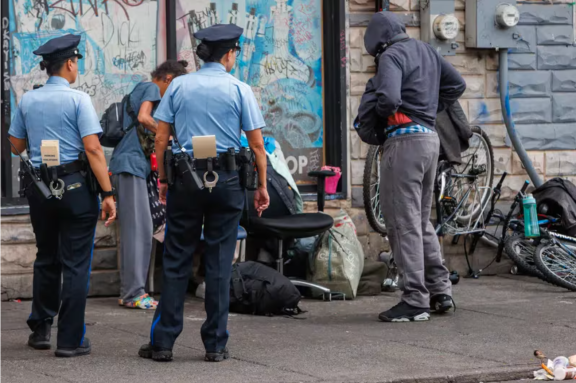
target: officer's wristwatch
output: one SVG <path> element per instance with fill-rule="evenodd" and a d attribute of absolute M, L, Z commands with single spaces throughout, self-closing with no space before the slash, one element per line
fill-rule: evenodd
<path fill-rule="evenodd" d="M 159 183 L 162 184 L 167 184 L 168 182 L 166 178 L 162 179 L 159 179 Z"/>
<path fill-rule="evenodd" d="M 116 190 L 117 189 L 113 188 L 111 190 L 106 192 L 104 191 L 103 190 L 100 194 L 102 198 L 104 198 L 112 196 L 116 196 Z"/>

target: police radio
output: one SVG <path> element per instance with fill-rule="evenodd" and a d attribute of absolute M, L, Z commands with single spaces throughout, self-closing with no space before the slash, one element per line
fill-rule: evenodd
<path fill-rule="evenodd" d="M 244 188 L 248 190 L 253 191 L 257 190 L 258 186 L 258 174 L 256 170 L 255 164 L 254 153 L 250 149 L 245 147 L 241 147 L 239 153 L 240 163 L 240 167 L 239 176 L 241 184 Z"/>
<path fill-rule="evenodd" d="M 19 172 L 20 178 L 26 174 L 29 176 L 37 191 L 41 195 L 46 199 L 50 199 L 53 195 L 47 186 L 42 180 L 34 168 L 30 160 L 25 158 L 18 150 L 12 142 L 8 140 L 14 149 L 21 160 L 22 165 Z M 19 193 L 20 197 L 24 197 L 26 188 L 20 190 Z"/>

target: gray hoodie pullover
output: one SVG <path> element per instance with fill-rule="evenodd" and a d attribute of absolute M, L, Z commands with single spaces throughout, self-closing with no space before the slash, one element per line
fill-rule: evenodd
<path fill-rule="evenodd" d="M 448 62 L 428 44 L 411 38 L 390 45 L 379 57 L 377 73 L 367 86 L 366 92 L 374 91 L 377 99 L 376 111 L 381 120 L 385 120 L 399 111 L 407 116 L 413 121 L 429 128 L 434 129 L 437 112 L 441 111 L 456 101 L 464 92 L 466 88 L 465 81 L 452 65 Z M 390 12 L 379 12 L 373 16 L 366 31 L 364 41 L 366 49 L 370 55 L 376 56 L 381 46 L 400 34 L 406 32 L 405 26 L 396 15 Z"/>

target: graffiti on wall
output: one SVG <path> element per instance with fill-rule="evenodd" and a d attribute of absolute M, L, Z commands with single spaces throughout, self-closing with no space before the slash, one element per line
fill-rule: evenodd
<path fill-rule="evenodd" d="M 235 24 L 245 29 L 240 42 L 242 50 L 232 74 L 251 86 L 261 107 L 267 125 L 264 134 L 275 138 L 281 146 L 294 177 L 299 182 L 308 182 L 307 171 L 320 167 L 322 162 L 323 129 L 322 64 L 321 0 L 178 0 L 176 13 L 177 21 L 177 43 L 179 58 L 188 60 L 195 71 L 202 65 L 194 53 L 198 42 L 192 36 L 196 31 L 218 23 Z"/>
<path fill-rule="evenodd" d="M 85 58 L 79 61 L 79 75 L 77 81 L 71 87 L 85 92 L 89 94 L 99 115 L 113 102 L 119 101 L 124 95 L 130 92 L 137 83 L 148 79 L 156 64 L 156 41 L 158 2 L 153 0 L 10 0 L 9 28 L 10 32 L 10 78 L 11 100 L 13 110 L 25 92 L 32 89 L 34 84 L 43 84 L 47 79 L 45 72 L 40 70 L 39 64 L 41 57 L 34 55 L 33 51 L 50 39 L 70 33 L 80 34 L 82 38 L 78 49 Z"/>

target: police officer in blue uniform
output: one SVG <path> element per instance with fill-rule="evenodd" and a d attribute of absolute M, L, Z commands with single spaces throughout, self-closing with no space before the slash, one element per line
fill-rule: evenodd
<path fill-rule="evenodd" d="M 29 202 L 31 222 L 34 230 L 38 250 L 34 267 L 32 312 L 27 322 L 32 331 L 28 343 L 33 349 L 49 349 L 53 318 L 58 314 L 58 327 L 56 356 L 69 357 L 90 354 L 91 344 L 85 333 L 86 329 L 84 319 L 96 225 L 99 211 L 99 201 L 97 192 L 101 190 L 102 202 L 102 218 L 108 217 L 106 225 L 110 224 L 116 217 L 115 204 L 103 150 L 99 142 L 99 136 L 102 132 L 96 112 L 87 94 L 70 88 L 70 84 L 75 82 L 78 74 L 78 60 L 82 58 L 78 48 L 81 37 L 70 34 L 50 40 L 33 53 L 42 56 L 41 69 L 45 69 L 50 77 L 44 86 L 24 94 L 19 104 L 9 130 L 13 153 L 18 154 L 27 149 L 31 164 L 30 171 L 24 178 L 25 192 Z M 40 188 L 34 188 L 34 179 L 50 188 L 51 196 L 37 192 Z M 58 151 L 40 151 L 44 140 L 51 140 L 53 146 L 58 145 Z"/>
<path fill-rule="evenodd" d="M 196 52 L 204 63 L 199 71 L 175 78 L 170 85 L 154 116 L 159 122 L 156 137 L 156 148 L 161 186 L 160 199 L 167 202 L 167 228 L 163 261 L 163 289 L 161 298 L 153 319 L 149 343 L 141 347 L 139 356 L 160 361 L 172 360 L 172 347 L 182 330 L 184 302 L 194 252 L 199 242 L 203 230 L 206 245 L 204 259 L 206 279 L 205 306 L 207 317 L 200 331 L 206 352 L 204 360 L 218 362 L 229 357 L 227 345 L 228 337 L 227 324 L 229 309 L 229 286 L 238 225 L 244 207 L 245 193 L 237 168 L 241 129 L 245 132 L 258 169 L 258 186 L 254 198 L 255 207 L 260 213 L 268 207 L 269 198 L 266 186 L 266 157 L 261 130 L 266 125 L 251 87 L 230 75 L 240 49 L 238 41 L 244 29 L 232 24 L 226 25 L 218 24 L 197 32 L 194 36 L 201 41 Z M 193 155 L 191 137 L 215 135 L 218 158 L 194 159 L 191 168 L 186 171 L 185 156 Z M 180 148 L 174 159 L 177 167 L 166 167 L 163 159 L 171 132 L 170 124 L 174 124 L 174 135 Z M 167 173 L 172 170 L 175 178 L 173 183 L 167 179 Z M 204 188 L 198 187 L 199 179 L 205 179 Z M 195 183 L 190 170 L 198 176 Z M 167 182 L 171 183 L 167 199 Z"/>

